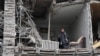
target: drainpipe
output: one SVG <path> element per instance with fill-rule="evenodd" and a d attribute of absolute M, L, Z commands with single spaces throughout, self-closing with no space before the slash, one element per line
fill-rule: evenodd
<path fill-rule="evenodd" d="M 49 9 L 49 14 L 48 18 L 49 16 L 48 25 L 48 40 L 50 40 L 50 31 L 51 19 L 51 13 Z"/>

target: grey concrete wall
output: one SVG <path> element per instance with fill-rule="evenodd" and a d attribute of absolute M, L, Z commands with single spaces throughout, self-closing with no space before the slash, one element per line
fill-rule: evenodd
<path fill-rule="evenodd" d="M 88 36 L 89 34 L 89 33 L 88 29 L 89 31 L 88 27 L 89 29 L 88 25 L 87 14 L 85 11 L 86 9 L 84 7 L 84 9 L 79 16 L 79 18 L 75 20 L 71 26 L 71 36 L 73 39 L 71 40 L 76 40 L 81 36 L 90 37 Z"/>
<path fill-rule="evenodd" d="M 89 42 L 89 37 L 90 33 L 89 30 L 90 32 L 89 23 L 90 18 L 89 15 L 90 13 L 88 9 L 88 6 L 86 5 L 81 13 L 78 18 L 78 19 L 75 20 L 71 26 L 70 31 L 71 29 L 70 33 L 71 37 L 72 40 L 76 40 L 81 36 L 87 37 L 86 38 L 86 47 L 89 48 L 90 47 Z"/>

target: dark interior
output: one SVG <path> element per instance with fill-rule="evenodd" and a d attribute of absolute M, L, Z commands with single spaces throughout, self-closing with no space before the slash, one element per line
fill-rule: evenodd
<path fill-rule="evenodd" d="M 98 40 L 100 40 L 98 37 L 98 24 L 100 21 L 100 3 L 92 3 L 91 6 L 92 19 L 92 23 L 93 33 L 93 41 Z"/>
<path fill-rule="evenodd" d="M 4 8 L 4 0 L 0 0 L 0 13 L 1 11 L 0 15 L 1 13 L 0 18 L 1 22 L 3 22 L 2 19 L 3 21 L 3 17 L 1 15 L 3 14 Z M 3 24 L 0 24 L 0 39 L 4 38 L 3 37 Z"/>
<path fill-rule="evenodd" d="M 50 6 L 52 2 L 52 0 L 43 0 L 45 1 L 40 0 L 36 0 L 36 3 L 34 9 L 33 8 L 34 12 L 33 13 L 34 17 L 38 18 L 42 18 L 40 17 L 44 18 L 45 18 L 45 17 L 48 12 Z"/>
<path fill-rule="evenodd" d="M 57 3 L 65 2 L 69 1 L 68 2 L 76 1 L 74 0 L 56 0 Z"/>
<path fill-rule="evenodd" d="M 4 1 L 6 0 L 0 0 L 0 10 L 4 10 Z"/>

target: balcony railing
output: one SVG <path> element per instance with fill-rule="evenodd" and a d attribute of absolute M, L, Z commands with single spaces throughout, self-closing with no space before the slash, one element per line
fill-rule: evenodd
<path fill-rule="evenodd" d="M 59 49 L 59 42 L 47 40 L 42 40 L 42 43 L 41 41 L 42 45 L 41 49 L 50 49 L 48 50 L 52 49 L 51 50 Z"/>

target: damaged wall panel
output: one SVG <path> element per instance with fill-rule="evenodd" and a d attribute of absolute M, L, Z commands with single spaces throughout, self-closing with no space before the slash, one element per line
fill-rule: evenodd
<path fill-rule="evenodd" d="M 3 37 L 4 35 L 3 40 L 3 56 L 14 56 L 15 54 L 14 50 L 15 52 L 15 34 L 16 36 L 15 28 L 15 24 L 16 26 L 15 21 L 15 0 L 5 0 L 4 13 L 4 30 L 3 35 L 4 33 Z"/>
<path fill-rule="evenodd" d="M 79 16 L 79 18 L 75 20 L 75 21 L 72 25 L 71 29 L 72 31 L 71 30 L 72 35 L 71 36 L 75 39 L 73 40 L 80 38 L 78 37 L 82 36 L 86 37 L 86 47 L 89 48 L 90 48 L 90 42 L 88 42 L 93 40 L 88 39 L 92 36 L 92 33 L 91 33 L 92 31 L 92 27 L 91 26 L 90 28 L 90 24 L 92 26 L 92 24 L 93 23 L 89 24 L 89 21 L 91 21 L 91 14 L 89 9 L 87 8 L 89 8 L 89 4 L 85 4 L 84 8 L 83 9 L 83 10 Z M 90 30 L 91 30 L 91 32 L 89 32 Z M 91 35 L 90 37 L 90 33 Z"/>

